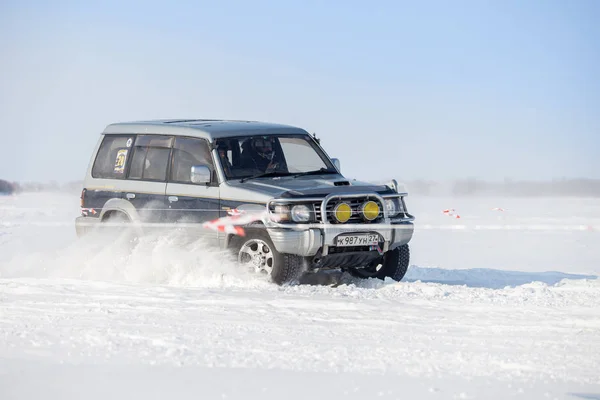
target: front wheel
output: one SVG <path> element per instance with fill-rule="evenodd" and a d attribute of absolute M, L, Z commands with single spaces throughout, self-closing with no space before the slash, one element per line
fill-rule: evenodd
<path fill-rule="evenodd" d="M 410 260 L 410 251 L 408 243 L 398 247 L 385 253 L 382 258 L 363 268 L 353 268 L 347 271 L 354 277 L 365 279 L 372 278 L 377 278 L 383 280 L 387 277 L 389 277 L 396 281 L 401 281 L 404 277 L 408 268 Z"/>
<path fill-rule="evenodd" d="M 401 281 L 404 277 L 407 271 L 409 265 L 410 259 L 410 250 L 408 244 L 403 245 L 398 247 L 393 250 L 387 252 L 384 259 L 384 264 L 382 269 L 384 269 L 386 275 L 396 281 Z"/>
<path fill-rule="evenodd" d="M 246 237 L 235 236 L 232 240 L 231 246 L 238 264 L 242 267 L 259 274 L 264 274 L 269 276 L 271 281 L 279 285 L 288 284 L 297 281 L 303 272 L 303 257 L 297 255 L 281 253 L 277 251 L 265 229 L 258 228 L 254 229 L 246 229 Z"/>

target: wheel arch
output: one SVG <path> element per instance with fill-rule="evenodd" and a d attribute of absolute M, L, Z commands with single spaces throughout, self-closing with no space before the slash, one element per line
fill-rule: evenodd
<path fill-rule="evenodd" d="M 260 221 L 255 221 L 243 226 L 246 230 L 249 229 L 262 229 L 266 231 L 266 226 L 263 222 L 263 221 L 258 220 Z M 225 248 L 230 248 L 234 242 L 236 237 L 240 237 L 237 235 L 232 233 L 228 233 L 225 239 Z M 267 234 L 268 236 L 268 231 Z"/>
<path fill-rule="evenodd" d="M 243 203 L 235 207 L 236 210 L 244 211 L 261 213 L 267 210 L 266 205 L 262 204 L 252 203 Z M 245 225 L 244 224 L 244 228 L 251 227 L 257 227 L 266 228 L 267 218 L 263 216 L 260 220 L 254 221 L 249 224 Z M 233 238 L 238 235 L 228 233 L 225 237 L 224 247 L 229 248 L 232 244 Z"/>
<path fill-rule="evenodd" d="M 104 205 L 101 212 L 99 217 L 101 221 L 113 213 L 117 212 L 125 214 L 129 218 L 131 222 L 137 223 L 141 221 L 138 213 L 134 206 L 129 201 L 122 199 L 114 198 L 108 200 Z"/>

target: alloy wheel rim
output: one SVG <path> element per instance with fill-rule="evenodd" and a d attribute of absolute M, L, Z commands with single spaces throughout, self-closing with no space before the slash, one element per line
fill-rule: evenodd
<path fill-rule="evenodd" d="M 273 253 L 269 245 L 261 239 L 252 239 L 245 242 L 240 249 L 238 255 L 238 263 L 252 271 L 269 275 L 272 274 L 274 258 Z"/>

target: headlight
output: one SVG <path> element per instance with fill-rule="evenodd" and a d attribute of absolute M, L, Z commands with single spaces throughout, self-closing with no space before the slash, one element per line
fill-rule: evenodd
<path fill-rule="evenodd" d="M 290 211 L 288 206 L 286 205 L 276 205 L 274 209 L 275 221 L 288 221 L 290 218 Z"/>
<path fill-rule="evenodd" d="M 393 217 L 399 214 L 402 210 L 401 204 L 399 198 L 392 198 L 390 199 L 385 199 L 385 206 L 389 217 Z"/>
<path fill-rule="evenodd" d="M 291 212 L 291 217 L 294 222 L 308 222 L 311 218 L 311 212 L 310 208 L 306 205 L 296 205 L 292 207 Z"/>

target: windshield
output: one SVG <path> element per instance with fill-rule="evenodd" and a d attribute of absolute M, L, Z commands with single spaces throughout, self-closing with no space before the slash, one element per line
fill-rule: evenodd
<path fill-rule="evenodd" d="M 327 171 L 336 171 L 334 167 L 325 155 L 308 135 L 260 135 L 219 139 L 215 141 L 221 164 L 225 172 L 227 179 L 239 179 L 267 173 L 271 176 L 281 176 L 320 170 Z"/>

